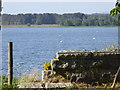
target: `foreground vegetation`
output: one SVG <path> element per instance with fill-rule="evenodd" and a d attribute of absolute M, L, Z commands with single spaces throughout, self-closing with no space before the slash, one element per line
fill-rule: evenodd
<path fill-rule="evenodd" d="M 39 78 L 39 81 L 35 81 L 34 82 L 35 78 L 34 81 L 33 79 L 34 78 L 30 79 L 29 77 L 29 79 L 24 76 L 21 77 L 20 81 L 16 78 L 13 79 L 13 85 L 9 86 L 7 84 L 7 76 L 4 76 L 3 74 L 2 79 L 3 77 L 2 84 L 1 86 L 0 84 L 0 89 L 4 89 L 2 90 L 8 89 L 6 90 L 10 89 L 15 90 L 19 89 L 17 85 L 20 83 L 43 83 Z M 114 90 L 114 88 L 112 89 L 111 87 L 112 83 L 105 83 L 93 82 L 92 84 L 82 83 L 73 83 L 75 82 L 71 83 L 74 85 L 70 87 L 66 87 L 69 88 L 77 88 L 75 89 L 80 88 L 87 88 L 85 89 L 89 88 L 87 89 L 94 88 L 99 88 L 108 89 L 112 90 L 110 89 Z M 60 75 L 57 75 L 57 74 L 53 76 L 48 79 L 49 80 L 44 81 L 44 83 L 64 83 L 71 82 L 66 78 L 65 78 Z M 120 83 L 116 83 L 115 88 L 115 89 L 119 89 L 120 87 Z M 31 81 L 32 80 L 33 80 L 33 81 Z"/>
<path fill-rule="evenodd" d="M 8 83 L 8 77 L 5 75 L 0 75 L 0 89 L 7 89 L 5 88 L 10 89 L 8 88 L 12 89 L 10 88 L 15 89 L 19 88 L 17 87 L 18 79 L 14 77 L 13 80 L 12 84 L 14 84 L 9 86 L 8 87 L 7 81 Z"/>
<path fill-rule="evenodd" d="M 12 85 L 8 86 L 8 79 L 7 75 L 0 75 L 0 89 L 1 90 L 1 88 L 4 89 L 13 89 L 11 90 L 15 89 L 14 90 L 18 89 L 18 84 L 21 83 L 32 83 L 39 82 L 40 83 L 41 82 L 40 77 L 40 76 L 37 72 L 35 68 L 34 70 L 29 73 L 30 74 L 24 73 L 23 74 L 21 77 L 17 78 L 14 77 L 12 83 Z"/>

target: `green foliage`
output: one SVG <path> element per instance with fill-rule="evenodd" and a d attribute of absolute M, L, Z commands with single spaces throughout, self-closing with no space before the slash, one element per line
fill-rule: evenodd
<path fill-rule="evenodd" d="M 116 26 L 117 24 L 117 18 L 115 17 L 113 17 L 108 14 L 89 14 L 89 15 L 81 13 L 75 13 L 69 14 L 71 13 L 65 14 L 61 14 L 63 15 L 57 14 L 45 13 L 43 14 L 20 14 L 16 15 L 4 14 L 2 16 L 2 24 L 5 25 L 28 25 L 26 26 L 34 25 L 49 24 L 57 24 L 65 26 L 114 26 L 112 25 Z M 118 9 L 115 9 L 111 11 L 111 15 L 116 15 L 118 13 L 117 10 Z"/>
<path fill-rule="evenodd" d="M 106 51 L 111 51 L 116 49 L 116 46 L 114 45 L 108 46 L 110 45 L 106 45 L 106 48 L 101 50 Z"/>
<path fill-rule="evenodd" d="M 41 25 L 41 21 L 39 20 L 37 20 L 35 24 L 40 25 Z"/>
<path fill-rule="evenodd" d="M 111 46 L 106 47 L 106 50 L 112 50 L 116 49 L 116 46 L 115 45 L 111 45 Z"/>
<path fill-rule="evenodd" d="M 8 81 L 8 77 L 5 75 L 0 75 L 0 81 L 1 83 L 0 88 L 5 89 L 13 89 L 11 90 L 15 89 L 16 90 L 18 88 L 16 84 L 17 82 L 18 84 L 18 79 L 17 78 L 13 78 L 13 82 L 11 83 L 14 85 L 9 85 L 11 86 L 7 85 Z"/>
<path fill-rule="evenodd" d="M 117 2 L 114 9 L 111 10 L 110 13 L 111 16 L 117 16 L 120 12 L 120 3 L 118 2 Z M 120 22 L 120 16 L 118 16 L 118 22 Z"/>
<path fill-rule="evenodd" d="M 72 86 L 66 87 L 70 89 L 75 89 L 77 87 L 73 85 L 74 86 Z"/>
<path fill-rule="evenodd" d="M 117 2 L 114 9 L 111 10 L 110 13 L 111 16 L 115 16 L 119 14 L 120 12 L 120 3 Z"/>
<path fill-rule="evenodd" d="M 8 89 L 14 90 L 18 90 L 18 87 L 15 85 L 9 85 L 5 84 L 7 85 L 2 85 L 2 87 L 0 87 L 1 88 L 3 89 L 1 90 L 10 90 Z"/>
<path fill-rule="evenodd" d="M 42 76 L 42 74 L 39 75 Z"/>
<path fill-rule="evenodd" d="M 5 83 L 9 82 L 8 81 L 8 77 L 5 75 L 0 75 L 0 79 L 1 77 L 0 82 L 2 82 L 2 84 Z"/>
<path fill-rule="evenodd" d="M 107 88 L 108 84 L 102 83 L 102 86 L 105 88 Z"/>
<path fill-rule="evenodd" d="M 2 84 L 9 82 L 8 81 L 8 77 L 5 75 L 0 75 L 0 79 L 1 77 L 0 82 L 2 82 Z M 14 77 L 13 78 L 13 83 L 18 83 L 18 79 Z"/>
<path fill-rule="evenodd" d="M 118 22 L 120 22 L 120 17 L 118 17 Z"/>
<path fill-rule="evenodd" d="M 118 12 L 120 12 L 120 3 L 118 1 L 115 6 Z"/>
<path fill-rule="evenodd" d="M 111 16 L 115 16 L 118 15 L 118 12 L 116 8 L 115 8 L 111 10 L 110 13 Z"/>
<path fill-rule="evenodd" d="M 53 57 L 53 60 L 57 60 L 59 59 L 55 57 L 54 59 Z"/>
<path fill-rule="evenodd" d="M 51 68 L 50 62 L 45 62 L 44 65 L 44 70 L 50 70 Z"/>

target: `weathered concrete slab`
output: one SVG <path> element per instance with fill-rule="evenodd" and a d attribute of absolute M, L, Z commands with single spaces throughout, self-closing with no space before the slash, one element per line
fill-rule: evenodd
<path fill-rule="evenodd" d="M 21 83 L 17 86 L 20 88 L 67 88 L 73 86 L 73 84 L 71 83 Z"/>
<path fill-rule="evenodd" d="M 120 54 L 119 54 L 117 49 L 113 50 L 107 51 L 101 51 L 95 50 L 91 51 L 83 50 L 66 50 L 60 51 L 56 53 L 56 58 L 54 58 L 51 62 L 51 66 L 52 70 L 56 72 L 56 73 L 65 77 L 69 77 L 71 80 L 71 82 L 85 82 L 89 83 L 97 81 L 100 81 L 102 83 L 109 82 L 113 81 L 113 78 L 117 70 L 120 65 Z M 68 76 L 66 76 L 66 72 L 67 74 Z"/>
<path fill-rule="evenodd" d="M 44 78 L 46 80 L 51 77 L 51 76 L 55 74 L 56 73 L 52 70 L 42 70 L 42 81 L 44 81 Z"/>
<path fill-rule="evenodd" d="M 43 88 L 43 83 L 21 83 L 17 86 L 20 88 Z"/>
<path fill-rule="evenodd" d="M 46 83 L 46 88 L 67 88 L 73 86 L 73 84 L 71 83 Z"/>

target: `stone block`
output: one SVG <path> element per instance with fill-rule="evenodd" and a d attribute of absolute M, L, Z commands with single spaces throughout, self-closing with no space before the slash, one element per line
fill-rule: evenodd
<path fill-rule="evenodd" d="M 82 50 L 83 51 L 76 50 L 72 50 L 68 51 L 65 50 L 61 51 L 60 51 L 56 53 L 56 56 L 57 60 L 54 60 L 54 58 L 51 62 L 52 68 L 52 70 L 61 75 L 65 77 L 66 76 L 65 73 L 69 73 L 71 76 L 71 80 L 76 81 L 77 79 L 77 82 L 80 81 L 81 77 L 79 76 L 80 75 L 76 76 L 76 80 L 73 80 L 72 74 L 76 74 L 76 73 L 80 74 L 85 77 L 82 77 L 82 81 L 88 82 L 95 81 L 95 80 L 98 81 L 102 80 L 104 81 L 105 76 L 103 76 L 103 74 L 107 74 L 109 72 L 111 73 L 110 76 L 106 77 L 107 79 L 111 80 L 111 77 L 115 74 L 117 70 L 120 65 L 120 53 L 119 55 L 118 50 L 110 51 L 95 51 L 97 50 L 92 51 Z"/>
<path fill-rule="evenodd" d="M 42 81 L 46 80 L 51 77 L 55 74 L 55 71 L 51 70 L 43 70 L 42 73 Z"/>

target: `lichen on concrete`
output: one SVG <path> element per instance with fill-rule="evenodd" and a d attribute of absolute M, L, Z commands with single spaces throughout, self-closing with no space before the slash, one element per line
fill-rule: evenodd
<path fill-rule="evenodd" d="M 86 83 L 98 81 L 101 82 L 109 82 L 113 81 L 113 78 L 116 72 L 118 67 L 120 66 L 120 61 L 119 63 L 120 57 L 120 53 L 119 55 L 118 50 L 108 51 L 99 51 L 93 50 L 95 51 L 79 50 L 73 50 L 67 51 L 69 50 L 64 50 L 56 53 L 56 58 L 59 58 L 56 60 L 53 59 L 51 62 L 52 65 L 51 66 L 53 71 L 54 71 L 58 74 L 62 75 L 62 76 L 66 77 L 66 73 L 68 73 L 70 74 L 70 78 L 71 82 L 88 82 Z"/>

